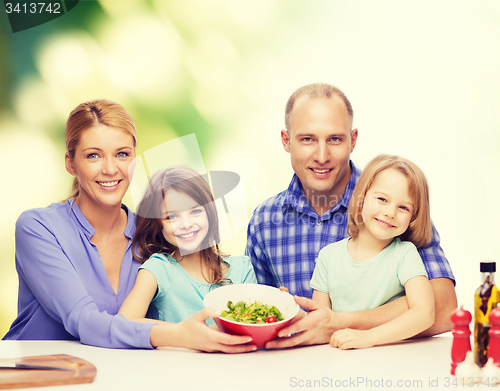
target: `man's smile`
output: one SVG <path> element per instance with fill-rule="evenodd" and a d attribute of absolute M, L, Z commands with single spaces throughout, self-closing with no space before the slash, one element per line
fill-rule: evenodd
<path fill-rule="evenodd" d="M 313 172 L 321 174 L 326 173 L 332 170 L 333 169 L 324 168 L 326 169 L 312 168 L 311 169 Z"/>

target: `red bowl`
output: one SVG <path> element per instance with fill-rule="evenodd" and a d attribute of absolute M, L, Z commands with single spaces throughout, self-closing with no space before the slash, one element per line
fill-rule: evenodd
<path fill-rule="evenodd" d="M 279 330 L 287 325 L 293 317 L 297 315 L 299 308 L 298 304 L 294 301 L 293 296 L 286 292 L 281 291 L 277 288 L 265 285 L 255 284 L 233 284 L 220 287 L 208 293 L 204 300 L 205 307 L 210 307 L 219 313 L 228 309 L 227 306 L 228 301 L 235 303 L 242 301 L 249 303 L 259 301 L 264 304 L 276 306 L 284 316 L 284 320 L 278 322 L 261 324 L 248 324 L 225 319 L 221 317 L 213 318 L 221 331 L 231 334 L 240 335 L 248 335 L 252 337 L 254 343 L 258 349 L 263 348 L 266 343 L 276 337 Z"/>

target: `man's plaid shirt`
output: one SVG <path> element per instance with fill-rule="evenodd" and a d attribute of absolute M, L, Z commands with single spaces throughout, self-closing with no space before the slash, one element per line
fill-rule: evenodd
<path fill-rule="evenodd" d="M 352 173 L 342 199 L 324 214 L 320 217 L 309 204 L 303 191 L 302 184 L 295 173 L 288 189 L 265 201 L 256 208 L 248 225 L 246 255 L 250 256 L 259 283 L 278 287 L 286 286 L 291 294 L 312 298 L 310 283 L 319 251 L 328 244 L 347 238 L 348 208 L 349 201 L 361 173 L 351 161 Z M 418 249 L 430 279 L 439 277 L 454 278 L 451 268 L 440 246 L 439 234 L 433 225 L 433 238 L 428 246 Z"/>

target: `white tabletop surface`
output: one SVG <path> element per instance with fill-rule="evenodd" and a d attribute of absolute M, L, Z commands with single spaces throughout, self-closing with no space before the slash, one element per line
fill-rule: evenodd
<path fill-rule="evenodd" d="M 155 350 L 129 350 L 107 349 L 86 346 L 77 342 L 59 341 L 0 341 L 0 359 L 53 354 L 67 354 L 79 357 L 93 363 L 97 369 L 97 374 L 93 382 L 89 384 L 43 387 L 44 390 L 221 390 L 304 390 L 367 389 L 438 390 L 498 388 L 463 384 L 450 375 L 452 336 L 448 333 L 441 336 L 410 341 L 367 349 L 342 351 L 326 345 L 277 350 L 261 350 L 250 353 L 234 355 L 215 353 L 210 354 L 183 349 L 163 348 Z"/>

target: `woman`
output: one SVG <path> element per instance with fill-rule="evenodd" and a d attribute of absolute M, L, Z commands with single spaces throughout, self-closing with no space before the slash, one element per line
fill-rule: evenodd
<path fill-rule="evenodd" d="M 215 314 L 208 308 L 177 324 L 154 321 L 134 322 L 116 314 L 134 284 L 139 264 L 133 259 L 131 245 L 135 229 L 135 214 L 120 203 L 128 188 L 134 166 L 136 139 L 135 123 L 129 113 L 119 104 L 104 99 L 80 104 L 70 115 L 66 127 L 66 169 L 74 178 L 72 197 L 63 202 L 24 212 L 16 222 L 16 266 L 19 277 L 18 315 L 4 339 L 33 340 L 79 340 L 84 344 L 113 348 L 151 348 L 161 346 L 177 346 L 208 351 L 241 352 L 253 350 L 255 345 L 243 345 L 250 341 L 249 337 L 228 335 L 209 328 L 204 321 Z"/>

